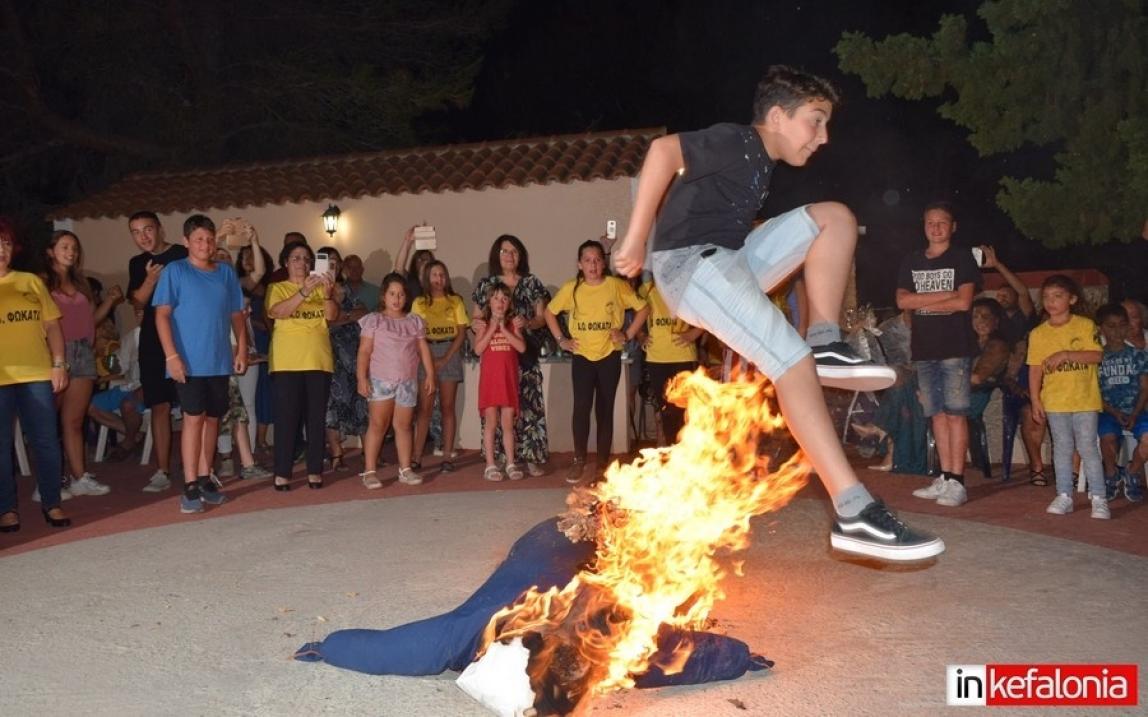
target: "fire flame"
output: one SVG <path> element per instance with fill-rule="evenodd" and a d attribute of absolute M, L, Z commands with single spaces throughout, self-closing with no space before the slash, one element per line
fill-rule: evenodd
<path fill-rule="evenodd" d="M 532 660 L 531 673 L 561 668 L 571 670 L 590 695 L 633 686 L 632 675 L 646 672 L 657 650 L 657 635 L 662 626 L 700 629 L 716 602 L 726 597 L 720 585 L 728 570 L 718 559 L 749 546 L 750 517 L 783 507 L 807 481 L 810 469 L 799 452 L 771 473 L 769 458 L 759 454 L 759 439 L 785 425 L 781 417 L 771 410 L 772 387 L 760 375 L 720 384 L 700 370 L 675 376 L 668 388 L 668 400 L 687 407 L 687 421 L 675 446 L 643 450 L 633 464 L 612 464 L 604 481 L 589 489 L 599 504 L 596 561 L 561 590 L 531 591 L 492 618 L 482 643 L 540 634 L 548 652 Z M 669 675 L 681 670 L 691 650 L 685 644 L 657 665 Z"/>

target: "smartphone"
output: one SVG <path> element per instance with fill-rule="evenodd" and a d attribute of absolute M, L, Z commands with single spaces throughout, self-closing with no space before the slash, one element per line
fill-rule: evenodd
<path fill-rule="evenodd" d="M 437 237 L 435 227 L 424 225 L 415 227 L 414 232 L 414 247 L 416 251 L 422 250 L 437 251 Z"/>
<path fill-rule="evenodd" d="M 316 253 L 315 265 L 310 274 L 327 274 L 331 269 L 330 258 L 327 252 L 319 251 L 321 252 Z"/>
<path fill-rule="evenodd" d="M 978 247 L 973 247 L 971 251 L 977 266 L 982 267 L 984 266 L 984 253 L 982 249 Z"/>
<path fill-rule="evenodd" d="M 617 238 L 617 224 L 616 220 L 608 220 L 606 223 L 606 230 L 605 235 L 607 239 L 613 240 Z"/>

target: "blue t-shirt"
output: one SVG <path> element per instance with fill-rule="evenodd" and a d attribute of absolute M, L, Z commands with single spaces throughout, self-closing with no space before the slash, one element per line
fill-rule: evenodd
<path fill-rule="evenodd" d="M 1135 408 L 1140 386 L 1141 376 L 1148 372 L 1148 353 L 1130 346 L 1126 346 L 1118 351 L 1104 351 L 1098 371 L 1102 397 L 1104 402 L 1127 414 Z"/>
<path fill-rule="evenodd" d="M 230 375 L 233 371 L 233 356 L 230 341 L 232 314 L 243 310 L 242 290 L 233 268 L 228 264 L 216 263 L 214 272 L 195 268 L 187 258 L 169 264 L 164 268 L 152 297 L 152 306 L 172 306 L 172 332 L 176 349 L 183 360 L 188 375 L 200 377 Z"/>

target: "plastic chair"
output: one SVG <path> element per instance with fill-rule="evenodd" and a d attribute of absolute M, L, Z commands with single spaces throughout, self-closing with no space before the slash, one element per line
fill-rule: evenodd
<path fill-rule="evenodd" d="M 1123 440 L 1120 445 L 1117 455 L 1116 465 L 1123 468 L 1129 464 L 1138 444 L 1133 434 L 1126 430 L 1122 432 Z M 1087 492 L 1087 482 L 1082 461 L 1078 471 L 1077 484 L 1077 492 Z M 1146 480 L 1148 478 L 1148 463 L 1145 467 Z M 1099 437 L 1097 443 L 1099 447 Z"/>

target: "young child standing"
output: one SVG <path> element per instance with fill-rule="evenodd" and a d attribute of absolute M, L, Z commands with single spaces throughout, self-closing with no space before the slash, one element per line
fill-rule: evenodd
<path fill-rule="evenodd" d="M 432 260 L 425 264 L 422 273 L 422 294 L 412 302 L 412 312 L 424 320 L 438 384 L 437 391 L 441 413 L 441 437 L 444 447 L 444 459 L 441 466 L 442 472 L 452 472 L 454 468 L 452 458 L 455 442 L 457 421 L 455 412 L 457 390 L 464 377 L 462 350 L 470 320 L 462 298 L 453 289 L 446 265 L 438 260 Z M 433 394 L 420 402 L 414 443 L 414 460 L 417 467 L 423 453 L 426 439 L 431 426 L 435 398 Z"/>
<path fill-rule="evenodd" d="M 1038 423 L 1047 423 L 1052 437 L 1054 466 L 1057 495 L 1047 509 L 1048 514 L 1064 515 L 1073 511 L 1073 452 L 1079 452 L 1091 499 L 1093 519 L 1110 519 L 1103 481 L 1103 470 L 1097 445 L 1098 413 L 1102 407 L 1097 367 L 1102 357 L 1095 324 L 1089 319 L 1072 313 L 1081 293 L 1072 278 L 1059 274 L 1048 277 L 1042 284 L 1042 303 L 1048 319 L 1030 332 L 1027 359 L 1033 419 Z"/>
<path fill-rule="evenodd" d="M 423 480 L 411 467 L 413 447 L 412 421 L 418 397 L 418 369 L 420 360 L 426 375 L 422 389 L 428 397 L 433 395 L 436 386 L 434 365 L 426 337 L 426 325 L 422 318 L 404 310 L 408 302 L 404 276 L 393 272 L 383 278 L 379 310 L 360 318 L 361 333 L 356 365 L 358 392 L 369 401 L 369 424 L 364 445 L 364 471 L 359 475 L 367 489 L 381 489 L 382 484 L 375 474 L 379 455 L 387 428 L 393 424 L 399 465 L 398 480 L 404 484 L 419 485 Z"/>
<path fill-rule="evenodd" d="M 752 229 L 778 161 L 800 168 L 828 139 L 827 128 L 838 94 L 826 80 L 785 66 L 773 66 L 756 88 L 752 126 L 720 124 L 705 130 L 664 136 L 653 141 L 644 161 L 631 217 L 621 247 L 613 253 L 618 272 L 635 277 L 646 262 L 646 243 L 656 213 L 660 211 L 650 264 L 663 298 L 677 318 L 708 331 L 757 366 L 773 381 L 785 420 L 831 496 L 837 516 L 829 539 L 835 550 L 894 561 L 922 560 L 944 552 L 941 539 L 910 529 L 861 485 L 846 457 L 825 404 L 820 383 L 856 390 L 878 390 L 894 383 L 895 371 L 861 360 L 841 338 L 837 323 L 857 241 L 857 222 L 846 206 L 836 203 L 818 203 L 794 209 Z M 809 323 L 804 341 L 765 294 L 804 264 Z"/>
<path fill-rule="evenodd" d="M 639 298 L 627 281 L 608 275 L 604 248 L 599 241 L 589 240 L 578 246 L 578 276 L 564 284 L 547 306 L 545 316 L 548 327 L 560 347 L 574 354 L 571 365 L 573 400 L 574 461 L 567 471 L 567 483 L 579 483 L 585 470 L 591 406 L 594 410 L 596 426 L 597 469 L 600 474 L 608 466 L 613 436 L 613 414 L 615 395 L 620 378 L 622 346 L 643 328 L 649 311 L 647 304 Z M 570 339 L 563 335 L 556 316 L 567 311 Z M 629 326 L 623 331 L 624 313 L 628 307 L 636 312 Z"/>
<path fill-rule="evenodd" d="M 511 289 L 502 283 L 493 283 L 487 292 L 481 333 L 476 334 L 473 349 L 480 355 L 479 396 L 479 410 L 484 419 L 483 444 L 487 463 L 483 477 L 488 480 L 499 481 L 505 477 L 496 462 L 495 433 L 498 426 L 502 427 L 503 449 L 508 459 L 504 474 L 512 480 L 521 480 L 525 474 L 513 461 L 515 454 L 514 423 L 519 409 L 519 370 L 518 355 L 526 350 L 525 338 L 514 328 Z"/>
<path fill-rule="evenodd" d="M 204 503 L 219 505 L 227 500 L 206 472 L 200 469 L 202 457 L 206 457 L 206 468 L 213 462 L 220 418 L 226 414 L 230 405 L 229 384 L 232 373 L 241 374 L 246 371 L 248 357 L 247 338 L 242 291 L 234 269 L 229 265 L 216 262 L 216 227 L 210 218 L 197 214 L 185 220 L 183 231 L 189 257 L 171 263 L 164 267 L 152 298 L 156 313 L 156 328 L 164 353 L 167 375 L 175 381 L 183 416 L 181 451 L 185 482 L 181 503 L 181 513 L 196 513 L 204 511 Z M 234 351 L 229 338 L 232 331 L 236 338 Z"/>
<path fill-rule="evenodd" d="M 1125 497 L 1132 502 L 1139 502 L 1144 499 L 1140 481 L 1148 453 L 1148 354 L 1126 343 L 1130 328 L 1127 311 L 1121 304 L 1108 304 L 1097 309 L 1096 320 L 1104 340 L 1102 359 L 1099 368 L 1100 387 L 1103 407 L 1098 419 L 1098 431 L 1105 478 L 1107 501 L 1115 499 L 1122 481 Z M 1124 431 L 1131 431 L 1137 445 L 1126 467 L 1119 467 L 1116 461 Z"/>

